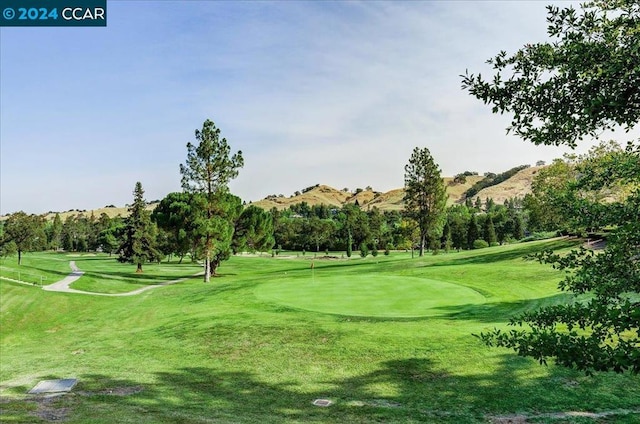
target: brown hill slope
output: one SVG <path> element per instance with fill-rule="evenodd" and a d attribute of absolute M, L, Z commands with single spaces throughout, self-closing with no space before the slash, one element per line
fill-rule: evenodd
<path fill-rule="evenodd" d="M 401 188 L 382 193 L 372 190 L 365 190 L 355 193 L 338 190 L 326 185 L 318 185 L 300 194 L 288 197 L 280 196 L 269 196 L 264 199 L 248 203 L 269 210 L 273 208 L 284 210 L 294 204 L 305 202 L 311 206 L 321 204 L 339 208 L 348 203 L 353 203 L 357 200 L 359 205 L 364 209 L 376 207 L 382 211 L 401 211 L 404 206 L 403 198 L 405 189 Z M 497 204 L 503 203 L 505 199 L 523 196 L 531 191 L 531 183 L 536 173 L 542 167 L 531 167 L 522 170 L 509 179 L 497 185 L 483 189 L 473 198 L 480 197 L 482 201 L 488 197 L 492 197 Z M 444 180 L 448 196 L 448 205 L 464 202 L 463 193 L 484 177 L 480 176 L 468 176 L 465 183 L 454 183 L 452 177 L 445 177 Z M 103 212 L 112 217 L 119 215 L 124 217 L 128 215 L 127 207 L 110 207 L 91 210 L 72 210 L 59 213 L 63 222 L 68 216 L 79 215 L 90 217 L 92 213 L 97 220 Z M 46 214 L 46 219 L 53 220 L 55 213 Z M 151 203 L 147 208 L 152 211 L 158 203 Z M 0 217 L 0 220 L 6 219 L 9 215 Z"/>
<path fill-rule="evenodd" d="M 111 218 L 113 218 L 119 215 L 125 217 L 129 215 L 128 208 L 126 207 L 107 207 L 91 210 L 71 210 L 59 213 L 60 217 L 63 223 L 69 216 L 74 216 L 81 215 L 89 217 L 93 214 L 96 220 L 104 213 Z M 46 214 L 44 219 L 52 221 L 55 218 L 56 212 L 51 212 Z M 146 210 L 153 211 L 157 207 L 158 203 L 147 204 Z"/>
<path fill-rule="evenodd" d="M 484 202 L 486 198 L 492 198 L 496 204 L 503 204 L 505 200 L 515 197 L 524 197 L 525 194 L 531 193 L 531 186 L 533 179 L 539 170 L 545 166 L 537 166 L 523 169 L 505 181 L 494 186 L 488 187 L 479 191 L 477 195 L 472 198 L 474 202 L 478 196 Z"/>
<path fill-rule="evenodd" d="M 320 185 L 310 190 L 295 196 L 288 197 L 268 196 L 267 198 L 251 203 L 253 205 L 268 210 L 275 208 L 279 210 L 285 209 L 294 204 L 305 202 L 311 206 L 321 204 L 337 207 L 341 207 L 353 195 L 347 192 L 341 191 L 325 185 Z"/>
<path fill-rule="evenodd" d="M 403 209 L 404 205 L 403 199 L 404 195 L 404 188 L 395 189 L 385 193 L 378 192 L 371 190 L 365 190 L 358 193 L 349 193 L 324 185 L 319 186 L 299 195 L 288 197 L 269 196 L 252 204 L 267 210 L 274 208 L 280 210 L 285 209 L 294 204 L 305 202 L 311 206 L 319 204 L 323 204 L 338 208 L 347 203 L 353 203 L 357 200 L 359 205 L 365 209 L 376 207 L 382 211 L 399 211 Z M 469 176 L 464 184 L 454 183 L 451 177 L 444 178 L 446 189 L 449 196 L 447 204 L 453 204 L 462 200 L 463 193 L 484 177 L 481 176 Z"/>

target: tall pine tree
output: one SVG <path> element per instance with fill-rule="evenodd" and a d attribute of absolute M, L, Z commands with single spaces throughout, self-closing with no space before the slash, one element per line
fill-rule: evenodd
<path fill-rule="evenodd" d="M 497 242 L 497 238 L 495 228 L 492 217 L 487 214 L 484 224 L 483 231 L 483 238 L 490 246 Z"/>
<path fill-rule="evenodd" d="M 134 202 L 129 208 L 129 214 L 125 222 L 124 239 L 118 251 L 119 254 L 118 261 L 138 264 L 137 265 L 136 273 L 141 273 L 143 264 L 147 262 L 159 260 L 160 254 L 156 247 L 156 229 L 150 218 L 150 212 L 146 210 L 146 203 L 144 199 L 144 191 L 140 182 L 137 182 L 134 191 Z"/>
<path fill-rule="evenodd" d="M 479 238 L 479 230 L 476 215 L 472 214 L 468 224 L 467 231 L 467 249 L 473 249 L 473 242 Z"/>
<path fill-rule="evenodd" d="M 180 165 L 180 172 L 182 176 L 182 187 L 185 192 L 200 194 L 204 200 L 205 217 L 198 225 L 203 241 L 203 248 L 205 259 L 205 270 L 204 281 L 209 282 L 214 270 L 212 266 L 215 257 L 220 257 L 216 250 L 220 252 L 226 249 L 217 249 L 217 243 L 224 246 L 229 245 L 233 230 L 229 236 L 227 229 L 233 225 L 233 221 L 237 216 L 231 217 L 224 208 L 219 208 L 216 204 L 228 191 L 228 182 L 237 176 L 239 168 L 243 166 L 244 162 L 241 150 L 231 156 L 229 144 L 226 139 L 220 137 L 220 130 L 215 125 L 213 121 L 206 119 L 201 130 L 196 130 L 194 135 L 199 144 L 187 143 L 187 159 L 185 164 Z"/>
<path fill-rule="evenodd" d="M 420 234 L 419 239 L 420 256 L 424 256 L 424 249 L 429 239 L 440 238 L 445 216 L 445 210 L 447 195 L 439 166 L 435 162 L 427 148 L 420 149 L 416 147 L 413 152 L 409 162 L 405 167 L 405 194 L 404 198 L 406 215 L 416 221 Z"/>

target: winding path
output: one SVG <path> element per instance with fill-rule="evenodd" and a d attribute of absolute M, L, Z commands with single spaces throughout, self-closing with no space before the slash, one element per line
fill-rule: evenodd
<path fill-rule="evenodd" d="M 88 295 L 118 297 L 136 295 L 146 291 L 159 287 L 173 284 L 187 280 L 189 278 L 182 278 L 140 288 L 129 292 L 119 293 L 102 293 L 83 291 L 70 288 L 70 285 L 81 277 L 85 273 L 79 270 L 74 261 L 70 261 L 69 265 L 70 265 L 72 271 L 68 276 L 61 280 L 52 284 L 42 287 L 44 290 L 58 292 L 84 294 Z M 201 275 L 200 273 L 192 275 L 194 276 Z"/>

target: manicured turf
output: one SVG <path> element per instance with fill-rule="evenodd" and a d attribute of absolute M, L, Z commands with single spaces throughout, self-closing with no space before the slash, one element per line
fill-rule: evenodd
<path fill-rule="evenodd" d="M 515 313 L 567 299 L 555 289 L 562 274 L 534 261 L 522 261 L 522 256 L 547 246 L 566 247 L 568 242 L 556 241 L 494 248 L 411 259 L 408 253 L 394 253 L 389 257 L 317 261 L 312 273 L 309 258 L 235 257 L 221 266 L 220 277 L 205 285 L 199 277 L 129 297 L 107 297 L 47 292 L 35 287 L 0 281 L 0 422 L 133 423 L 486 423 L 513 414 L 532 417 L 530 422 L 575 422 L 571 417 L 558 421 L 543 414 L 576 411 L 607 412 L 606 423 L 640 423 L 640 380 L 638 376 L 603 374 L 591 377 L 553 365 L 542 367 L 533 360 L 517 357 L 510 350 L 485 348 L 472 334 L 496 326 L 503 327 Z M 136 267 L 99 256 L 87 258 L 85 265 L 76 258 L 79 267 L 94 272 L 93 288 L 108 291 L 112 282 L 97 275 L 106 274 L 126 284 Z M 325 296 L 312 296 L 314 283 L 326 291 L 341 284 L 353 294 L 360 288 L 377 300 L 393 296 L 406 300 L 406 310 L 389 300 L 372 307 L 340 299 L 343 311 L 335 310 Z M 41 379 L 78 378 L 79 383 L 71 394 L 44 403 L 24 394 Z M 419 306 L 423 292 L 417 293 L 415 301 L 398 289 L 404 282 L 420 291 L 431 281 L 448 283 L 451 290 L 461 287 L 466 300 L 438 296 L 437 303 Z M 192 264 L 159 265 L 157 283 L 195 272 Z M 27 255 L 46 266 L 64 255 Z M 327 409 L 312 405 L 320 397 L 334 401 Z M 429 316 L 409 317 L 417 307 Z M 393 316 L 384 316 L 386 308 L 395 308 Z M 150 267 L 144 279 L 157 272 Z M 359 307 L 365 316 L 355 316 Z M 387 294 L 374 296 L 378 289 Z"/>
<path fill-rule="evenodd" d="M 385 317 L 426 317 L 450 312 L 453 306 L 485 303 L 486 298 L 478 292 L 464 286 L 430 279 L 370 273 L 363 275 L 352 275 L 345 277 L 338 275 L 332 270 L 326 271 L 313 269 L 308 272 L 307 278 L 300 278 L 260 285 L 255 292 L 258 298 L 272 301 L 284 305 L 318 312 L 354 316 Z"/>

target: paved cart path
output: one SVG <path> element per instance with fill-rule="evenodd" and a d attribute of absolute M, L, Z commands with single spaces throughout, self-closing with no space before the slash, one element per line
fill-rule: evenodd
<path fill-rule="evenodd" d="M 146 286 L 129 292 L 119 293 L 102 293 L 83 291 L 70 288 L 70 285 L 81 277 L 84 273 L 83 271 L 79 270 L 74 261 L 70 261 L 69 265 L 72 271 L 68 276 L 61 280 L 52 284 L 43 287 L 43 290 L 58 292 L 83 294 L 90 295 L 115 297 L 130 296 L 139 294 L 145 291 L 159 287 L 173 284 L 184 281 L 190 278 L 183 278 L 169 281 L 155 285 Z M 192 276 L 202 275 L 202 273 L 197 273 Z"/>

